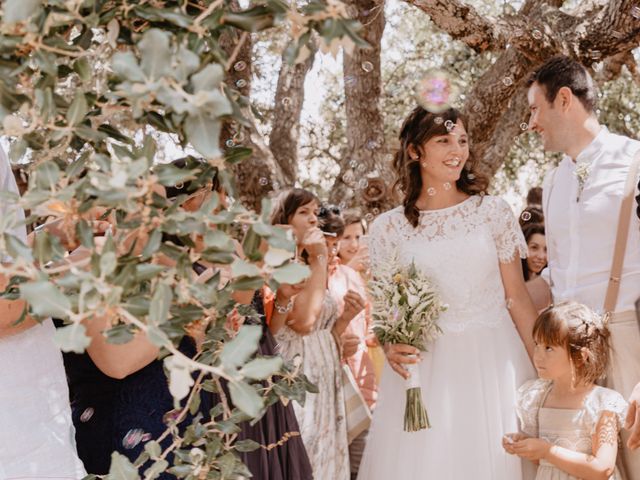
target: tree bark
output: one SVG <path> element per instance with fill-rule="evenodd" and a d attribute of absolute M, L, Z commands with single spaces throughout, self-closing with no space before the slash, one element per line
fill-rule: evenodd
<path fill-rule="evenodd" d="M 269 144 L 270 149 L 283 174 L 284 184 L 289 187 L 295 184 L 297 177 L 298 149 L 298 140 L 300 128 L 300 118 L 305 96 L 304 87 L 306 76 L 313 64 L 316 52 L 312 52 L 304 61 L 293 65 L 288 64 L 283 53 L 282 64 L 279 74 L 275 97 L 272 128 Z"/>
<path fill-rule="evenodd" d="M 385 25 L 384 8 L 384 0 L 348 0 L 347 5 L 351 16 L 361 22 L 363 29 L 360 34 L 371 45 L 370 49 L 357 49 L 350 53 L 344 52 L 343 67 L 346 117 L 348 137 L 347 154 L 341 159 L 339 175 L 333 186 L 330 199 L 335 202 L 340 200 L 353 205 L 359 205 L 366 212 L 385 209 L 393 203 L 388 200 L 390 191 L 384 192 L 377 191 L 381 178 L 389 178 L 389 165 L 384 137 L 383 118 L 380 108 L 381 84 L 381 40 Z"/>
<path fill-rule="evenodd" d="M 239 34 L 236 29 L 228 29 L 221 35 L 219 43 L 229 59 L 225 81 L 229 86 L 237 91 L 236 99 L 238 104 L 243 106 L 243 112 L 248 120 L 246 124 L 240 124 L 236 122 L 224 122 L 220 133 L 220 144 L 223 150 L 228 153 L 238 147 L 247 147 L 252 149 L 251 155 L 232 167 L 235 180 L 235 194 L 247 208 L 260 212 L 261 208 L 261 200 L 275 190 L 279 189 L 284 182 L 284 176 L 273 156 L 253 123 L 253 117 L 247 100 L 251 93 L 252 51 L 253 43 L 250 34 Z M 237 0 L 233 0 L 232 8 L 240 9 Z"/>

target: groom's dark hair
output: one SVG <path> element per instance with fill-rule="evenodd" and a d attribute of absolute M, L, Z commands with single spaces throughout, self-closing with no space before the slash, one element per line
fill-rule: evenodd
<path fill-rule="evenodd" d="M 547 61 L 532 74 L 528 80 L 527 85 L 529 88 L 533 83 L 537 83 L 543 87 L 547 101 L 551 104 L 555 99 L 559 90 L 563 87 L 568 87 L 581 103 L 587 112 L 591 113 L 595 111 L 597 100 L 597 92 L 594 81 L 585 67 L 577 61 L 567 56 L 555 56 Z"/>

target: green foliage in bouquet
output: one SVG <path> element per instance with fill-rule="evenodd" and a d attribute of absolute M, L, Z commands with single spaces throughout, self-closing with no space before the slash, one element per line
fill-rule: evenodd
<path fill-rule="evenodd" d="M 373 331 L 381 344 L 402 344 L 409 345 L 423 351 L 427 351 L 427 345 L 439 337 L 443 333 L 437 322 L 440 314 L 448 308 L 441 300 L 437 288 L 430 279 L 417 269 L 413 261 L 408 267 L 401 267 L 397 257 L 393 257 L 384 265 L 379 266 L 377 273 L 369 285 L 373 303 Z M 410 375 L 407 383 L 404 422 L 404 430 L 410 432 L 431 428 L 426 409 L 423 403 L 418 371 L 415 365 L 406 365 Z"/>
<path fill-rule="evenodd" d="M 335 1 L 309 1 L 300 9 L 279 0 L 258 1 L 245 11 L 229 0 L 140 0 L 5 0 L 0 7 L 0 134 L 11 139 L 10 159 L 30 162 L 28 190 L 22 198 L 3 192 L 0 199 L 30 211 L 27 223 L 55 222 L 57 234 L 44 228 L 28 246 L 8 232 L 21 221 L 10 214 L 0 219 L 0 257 L 12 256 L 13 262 L 0 265 L 0 272 L 11 279 L 3 298 L 24 298 L 28 303 L 28 313 L 37 318 L 54 316 L 66 322 L 55 338 L 64 351 L 82 352 L 89 343 L 84 324 L 98 316 L 108 316 L 112 325 L 104 334 L 111 343 L 125 343 L 142 330 L 161 350 L 176 405 L 175 417 L 164 434 L 173 440 L 165 450 L 156 439 L 147 443 L 143 455 L 134 463 L 114 452 L 109 479 L 155 478 L 166 470 L 179 478 L 230 479 L 251 476 L 237 453 L 262 447 L 253 441 L 236 442 L 240 422 L 261 417 L 267 406 L 280 399 L 304 401 L 305 392 L 315 389 L 294 366 L 283 365 L 281 358 L 255 356 L 262 329 L 248 324 L 236 331 L 227 324 L 232 313 L 246 319 L 256 315 L 251 307 L 236 304 L 233 293 L 260 289 L 264 284 L 297 283 L 308 275 L 307 267 L 291 262 L 296 245 L 284 231 L 268 224 L 270 205 L 265 199 L 260 215 L 245 209 L 234 198 L 234 180 L 226 167 L 245 158 L 251 151 L 241 145 L 221 151 L 219 136 L 223 122 L 242 126 L 250 122 L 250 101 L 225 81 L 226 72 L 233 67 L 236 53 L 223 50 L 221 37 L 240 31 L 240 36 L 288 22 L 295 33 L 288 48 L 292 57 L 315 41 L 327 46 L 346 41 L 366 45 L 357 35 L 357 24 L 342 14 Z M 157 186 L 171 187 L 188 182 L 209 192 L 214 171 L 227 194 L 226 200 L 214 192 L 205 196 L 200 207 L 190 212 L 180 207 L 192 191 L 169 202 Z M 177 143 L 199 158 L 181 169 L 158 161 L 165 158 L 163 138 Z M 184 356 L 176 346 L 193 327 L 201 329 L 205 341 L 196 359 Z M 196 414 L 202 390 L 219 393 L 222 401 L 213 408 L 209 422 Z M 207 279 L 195 279 L 192 264 L 202 261 L 229 268 L 230 278 L 222 279 L 220 269 Z M 107 220 L 111 225 L 103 237 L 95 238 L 96 223 Z M 194 416 L 182 434 L 177 426 L 190 411 Z M 73 260 L 66 252 L 79 248 L 84 258 Z M 242 242 L 243 259 L 237 257 L 234 240 Z M 227 380 L 230 399 L 223 395 L 220 379 Z M 150 461 L 151 466 L 141 473 L 140 466 Z M 166 462 L 172 452 L 173 464 Z"/>
<path fill-rule="evenodd" d="M 440 314 L 447 310 L 447 305 L 443 304 L 433 282 L 418 270 L 413 262 L 408 267 L 400 268 L 395 265 L 390 265 L 383 269 L 384 273 L 371 281 L 369 286 L 373 301 L 373 331 L 381 344 L 394 343 L 399 343 L 413 346 L 422 351 L 426 351 L 428 343 L 436 339 L 442 332 L 436 322 Z"/>

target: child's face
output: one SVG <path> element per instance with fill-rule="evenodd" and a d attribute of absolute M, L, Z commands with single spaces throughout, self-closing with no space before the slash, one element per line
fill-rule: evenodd
<path fill-rule="evenodd" d="M 540 378 L 548 380 L 557 380 L 563 378 L 571 379 L 572 372 L 571 369 L 571 362 L 567 350 L 562 346 L 550 346 L 536 340 L 533 359 L 534 364 Z"/>

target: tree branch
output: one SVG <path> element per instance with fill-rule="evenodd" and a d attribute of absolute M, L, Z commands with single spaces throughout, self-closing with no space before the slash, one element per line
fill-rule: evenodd
<path fill-rule="evenodd" d="M 436 26 L 449 34 L 452 38 L 463 42 L 478 53 L 496 49 L 499 45 L 496 29 L 492 23 L 482 16 L 471 6 L 457 0 L 404 0 L 409 4 L 414 5 L 428 15 Z"/>

